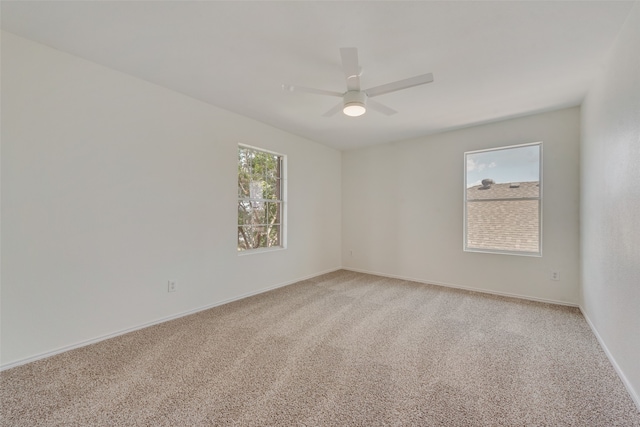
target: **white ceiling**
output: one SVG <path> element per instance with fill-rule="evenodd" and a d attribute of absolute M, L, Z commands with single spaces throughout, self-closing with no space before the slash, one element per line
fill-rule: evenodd
<path fill-rule="evenodd" d="M 579 105 L 591 82 L 603 66 L 607 53 L 632 6 L 632 1 L 481 1 L 405 2 L 397 1 L 351 2 L 327 1 L 316 2 L 112 1 L 43 2 L 1 1 L 2 29 L 90 60 L 341 150 L 400 140 L 531 113 Z M 280 90 L 283 83 L 343 92 L 346 86 L 340 63 L 339 47 L 358 47 L 363 89 L 429 72 L 434 73 L 435 82 L 375 98 L 400 113 L 389 117 L 373 111 L 355 119 L 339 114 L 329 118 L 321 116 L 340 99 Z"/>

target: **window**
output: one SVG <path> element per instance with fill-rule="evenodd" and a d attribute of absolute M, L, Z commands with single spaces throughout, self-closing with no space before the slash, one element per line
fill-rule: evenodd
<path fill-rule="evenodd" d="M 542 143 L 534 143 L 465 153 L 465 195 L 464 250 L 468 251 L 540 256 L 541 252 L 542 150 Z"/>
<path fill-rule="evenodd" d="M 285 156 L 247 146 L 240 145 L 238 151 L 238 233 L 237 250 L 241 252 L 267 248 L 284 247 L 284 201 L 285 189 L 284 182 Z"/>

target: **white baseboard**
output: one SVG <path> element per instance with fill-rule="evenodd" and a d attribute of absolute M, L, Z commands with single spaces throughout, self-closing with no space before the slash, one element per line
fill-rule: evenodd
<path fill-rule="evenodd" d="M 389 274 L 357 269 L 348 267 L 344 267 L 341 269 L 384 277 L 421 283 L 475 292 L 487 294 L 514 298 L 559 305 L 574 307 L 580 307 L 576 304 L 570 302 L 541 298 L 511 293 L 502 292 L 480 288 L 470 287 L 448 283 L 419 279 L 403 276 Z"/>
<path fill-rule="evenodd" d="M 584 317 L 587 323 L 596 337 L 601 347 L 607 356 L 610 362 L 614 368 L 619 377 L 625 386 L 640 413 L 640 396 L 626 377 L 624 373 L 621 369 L 617 363 L 615 359 L 597 330 L 586 313 L 582 306 L 580 306 L 580 310 Z"/>
<path fill-rule="evenodd" d="M 78 348 L 79 348 L 128 333 L 179 318 L 245 298 L 263 293 L 295 283 L 325 274 L 340 270 L 342 268 L 339 267 L 281 283 L 265 288 L 203 306 L 173 315 L 165 317 L 129 328 L 121 330 L 98 337 L 62 347 L 26 358 L 6 364 L 0 365 L 0 371 L 7 370 L 22 365 L 46 358 Z"/>

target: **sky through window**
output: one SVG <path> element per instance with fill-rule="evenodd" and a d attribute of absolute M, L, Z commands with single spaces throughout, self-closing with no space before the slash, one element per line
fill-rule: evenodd
<path fill-rule="evenodd" d="M 535 181 L 539 181 L 540 171 L 540 147 L 537 143 L 537 145 L 523 146 L 466 154 L 466 184 L 467 188 L 481 184 L 482 179 L 488 178 L 493 179 L 495 183 L 528 182 Z"/>

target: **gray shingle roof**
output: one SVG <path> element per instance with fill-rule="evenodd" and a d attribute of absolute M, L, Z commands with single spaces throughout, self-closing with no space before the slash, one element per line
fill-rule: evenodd
<path fill-rule="evenodd" d="M 539 200 L 526 200 L 526 198 L 538 197 L 539 191 L 538 182 L 523 182 L 517 187 L 508 184 L 493 184 L 489 189 L 481 189 L 482 185 L 467 189 L 467 247 L 477 249 L 489 249 L 511 251 L 539 252 Z"/>
<path fill-rule="evenodd" d="M 535 182 L 507 183 L 492 184 L 489 188 L 485 188 L 481 185 L 471 187 L 467 189 L 467 200 L 490 199 L 499 199 L 512 198 L 516 199 L 523 198 L 537 198 L 539 195 L 539 184 L 536 180 Z"/>

